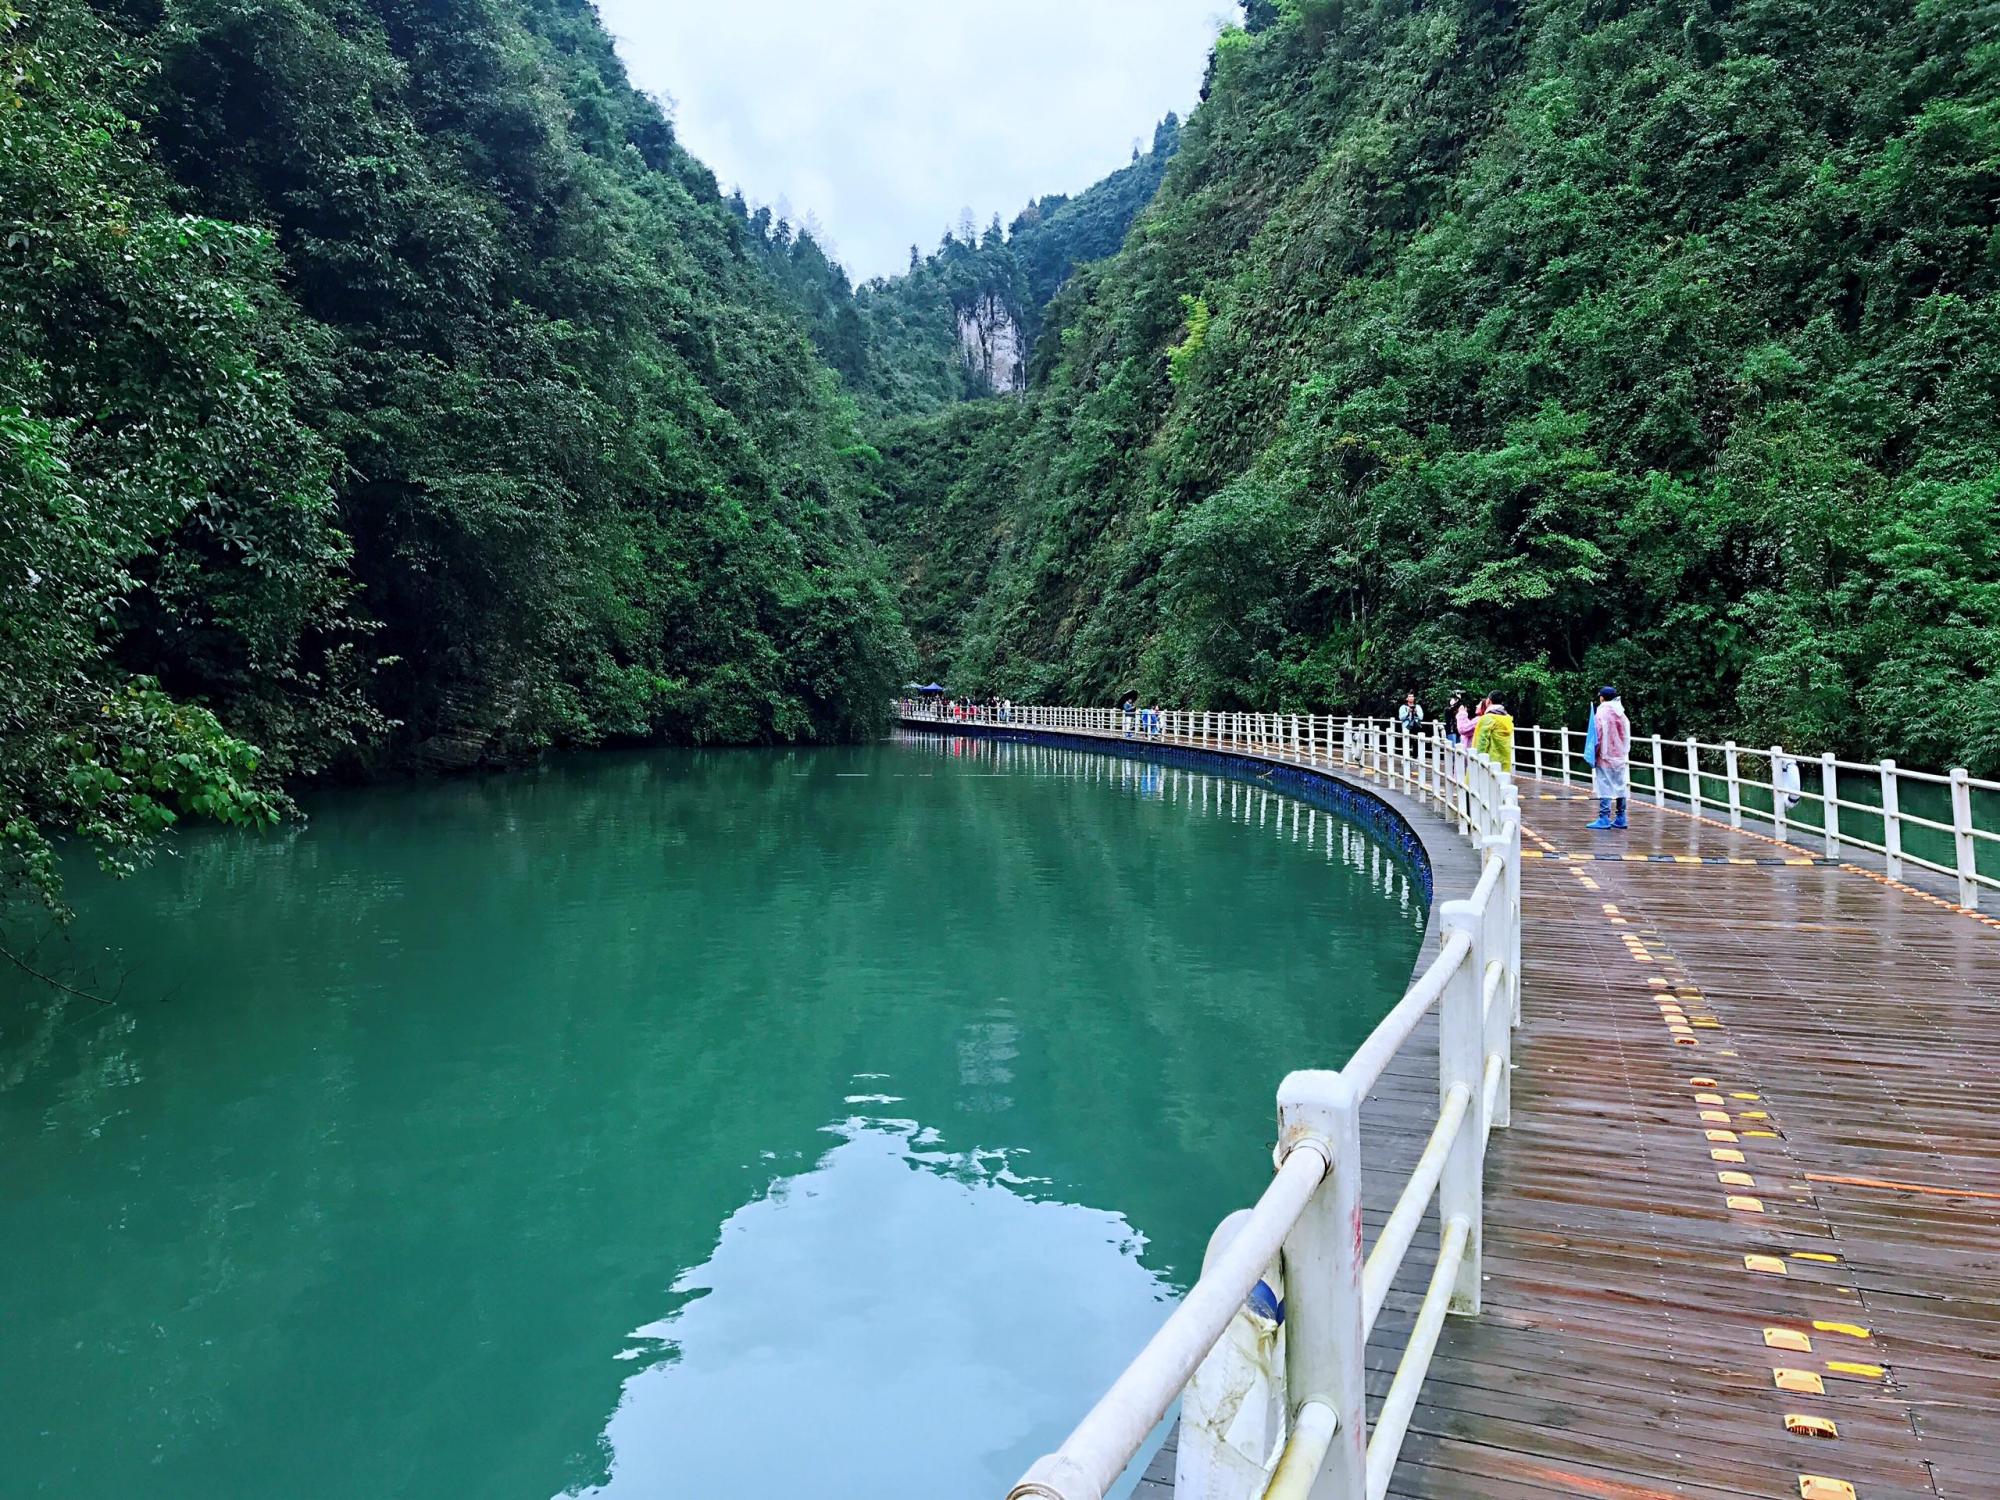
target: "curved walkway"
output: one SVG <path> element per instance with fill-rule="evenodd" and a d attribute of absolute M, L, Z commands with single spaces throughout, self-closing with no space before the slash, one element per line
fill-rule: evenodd
<path fill-rule="evenodd" d="M 1524 1025 L 1517 1043 L 1514 1125 L 1489 1156 L 1486 1312 L 1448 1325 L 1392 1492 L 1408 1496 L 1809 1497 L 1969 1496 L 2000 1493 L 2000 1069 L 2000 929 L 1924 893 L 1680 811 L 1635 805 L 1629 834 L 1587 832 L 1594 805 L 1572 787 L 1521 781 L 1530 857 L 1524 865 Z"/>
<path fill-rule="evenodd" d="M 1489 1147 L 1483 1315 L 1448 1322 L 1390 1489 L 1398 1497 L 1847 1500 L 2000 1495 L 2000 1024 L 2000 924 L 1868 868 L 1672 809 L 1635 802 L 1628 834 L 1586 831 L 1595 806 L 1575 787 L 1524 777 L 1524 1023 L 1517 1039 L 1513 1124 Z M 1419 1299 L 1415 1279 L 1393 1291 L 1370 1346 L 1371 1397 L 1383 1395 Z M 1381 1081 L 1371 1111 L 1435 1105 L 1426 1047 Z M 1141 1500 L 1172 1494 L 1171 1444 L 1140 1485 Z M 1408 1164 L 1369 1161 L 1368 1176 L 1397 1182 Z M 1430 817 L 1383 788 L 1412 821 Z M 1387 1208 L 1368 1194 L 1373 1228 Z"/>

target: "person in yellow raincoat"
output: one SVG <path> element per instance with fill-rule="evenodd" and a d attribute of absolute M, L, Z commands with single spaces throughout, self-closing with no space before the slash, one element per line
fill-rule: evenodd
<path fill-rule="evenodd" d="M 1514 721 L 1499 698 L 1491 699 L 1485 712 L 1479 717 L 1474 735 L 1472 748 L 1491 757 L 1507 772 L 1514 770 Z"/>

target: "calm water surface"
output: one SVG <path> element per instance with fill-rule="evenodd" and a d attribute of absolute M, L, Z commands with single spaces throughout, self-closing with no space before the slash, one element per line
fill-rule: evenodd
<path fill-rule="evenodd" d="M 1045 748 L 933 741 L 841 751 L 592 756 L 529 775 L 323 798 L 308 828 L 262 840 L 201 834 L 127 884 L 78 877 L 79 923 L 44 959 L 121 996 L 110 1010 L 0 980 L 0 1492 L 77 1500 L 568 1496 L 940 1500 L 996 1494 L 1069 1427 L 1196 1272 L 1208 1229 L 1260 1188 L 1276 1081 L 1288 1066 L 1340 1062 L 1408 979 L 1423 920 L 1411 875 L 1358 829 L 1248 784 Z"/>

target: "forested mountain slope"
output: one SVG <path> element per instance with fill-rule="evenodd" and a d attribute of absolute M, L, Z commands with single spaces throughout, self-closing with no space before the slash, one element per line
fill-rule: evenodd
<path fill-rule="evenodd" d="M 868 418 L 886 421 L 933 414 L 957 403 L 1018 390 L 1026 383 L 1028 354 L 1041 328 L 1043 309 L 1079 266 L 1115 254 L 1136 218 L 1151 200 L 1178 145 L 1180 122 L 1171 112 L 1155 129 L 1151 149 L 1073 198 L 1054 194 L 1027 205 L 1004 231 L 997 215 L 983 232 L 968 220 L 946 231 L 937 251 L 926 256 L 913 244 L 906 274 L 871 280 L 857 289 L 810 233 L 732 195 L 731 203 L 772 273 L 806 318 L 816 348 L 842 378 Z"/>
<path fill-rule="evenodd" d="M 0 793 L 0 874 L 52 891 L 48 834 L 74 830 L 106 850 L 128 849 L 183 814 L 261 821 L 282 810 L 281 780 L 332 766 L 463 764 L 614 737 L 737 742 L 852 735 L 872 728 L 907 662 L 908 641 L 857 518 L 870 455 L 853 411 L 706 170 L 682 151 L 658 108 L 634 91 L 584 0 L 103 0 L 0 0 Z"/>
<path fill-rule="evenodd" d="M 1518 714 L 1571 718 L 1600 680 L 1620 683 L 1642 725 L 2000 768 L 2000 230 L 2000 6 L 1951 0 L 1291 0 L 1251 6 L 1251 29 L 1226 32 L 1158 198 L 1118 257 L 1078 275 L 1051 306 L 1025 411 L 977 426 L 955 461 L 911 440 L 876 522 L 958 527 L 936 554 L 951 570 L 994 562 L 936 650 L 960 683 L 1030 698 L 1102 700 L 1130 685 L 1178 702 L 1310 707 L 1380 705 L 1404 687 L 1512 691 Z"/>

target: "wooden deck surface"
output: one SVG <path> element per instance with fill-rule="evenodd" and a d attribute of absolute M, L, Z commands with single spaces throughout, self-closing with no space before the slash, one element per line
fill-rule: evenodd
<path fill-rule="evenodd" d="M 1524 779 L 1524 1001 L 1511 1130 L 1495 1133 L 1488 1165 L 1484 1313 L 1448 1323 L 1391 1487 L 1393 1495 L 1491 1500 L 1789 1497 L 2000 1497 L 2000 997 L 2000 924 L 1856 866 L 1675 811 L 1637 805 L 1628 834 L 1586 831 L 1595 806 L 1571 788 Z M 1412 1052 L 1374 1101 L 1392 1142 L 1414 1142 L 1435 1109 L 1434 1053 Z M 1371 1394 L 1384 1392 L 1416 1306 L 1420 1265 L 1407 1270 L 1370 1348 Z M 1371 1235 L 1407 1169 L 1408 1144 L 1370 1162 Z M 1172 1452 L 1157 1458 L 1140 1496 L 1171 1494 Z M 1813 1436 L 1799 1418 L 1826 1419 L 1836 1436 Z M 1434 1255 L 1434 1231 L 1411 1260 Z"/>
<path fill-rule="evenodd" d="M 1574 787 L 1524 778 L 1524 1015 L 1516 1046 L 1513 1128 L 1494 1134 L 1486 1179 L 1486 1279 L 1482 1317 L 1448 1321 L 1389 1492 L 1413 1500 L 1825 1498 L 1995 1500 L 2000 1481 L 2000 921 L 1955 910 L 1940 894 L 1886 880 L 1877 864 L 1835 864 L 1813 849 L 1648 804 L 1634 806 L 1628 833 L 1586 831 L 1595 804 Z M 1436 1110 L 1436 1045 L 1418 1037 L 1367 1103 L 1368 1233 L 1380 1229 Z M 1437 1247 L 1434 1219 L 1414 1250 L 1367 1351 L 1372 1399 L 1386 1392 Z M 1140 1500 L 1172 1495 L 1172 1441 L 1140 1483 Z"/>
<path fill-rule="evenodd" d="M 1525 782 L 1522 789 L 1532 858 L 1524 866 L 1524 1029 L 1518 1044 L 1515 1123 L 1489 1159 L 1487 1313 L 1450 1326 L 1395 1488 L 1408 1496 L 1547 1494 L 1799 1496 L 1801 1475 L 1846 1481 L 1862 1496 L 2000 1496 L 2000 1064 L 2000 929 L 1853 866 L 1577 861 L 1599 853 L 1796 861 L 1814 854 L 1668 810 L 1636 807 L 1628 835 L 1585 830 L 1593 805 L 1565 787 Z M 1450 1378 L 1483 1369 L 1515 1386 L 1499 1401 Z M 1831 1419 L 1837 1438 L 1794 1434 L 1789 1414 Z M 1781 1369 L 1824 1391 L 1780 1389 Z"/>
<path fill-rule="evenodd" d="M 1577 788 L 1524 776 L 1524 999 L 1510 1129 L 1493 1134 L 1487 1168 L 1484 1309 L 1477 1319 L 1448 1319 L 1390 1489 L 1405 1500 L 1541 1500 L 1562 1495 L 1614 1500 L 2000 1499 L 2000 917 L 1958 911 L 1943 890 L 1890 882 L 1874 861 L 1833 864 L 1819 850 L 1637 802 L 1628 833 L 1587 831 L 1595 807 Z M 1419 1031 L 1364 1106 L 1365 1209 L 1371 1243 L 1408 1173 L 1437 1108 L 1435 1031 Z M 1436 1252 L 1435 1213 L 1414 1245 L 1369 1346 L 1370 1397 L 1386 1393 Z M 1138 1486 L 1139 1500 L 1172 1495 L 1172 1439 Z"/>

